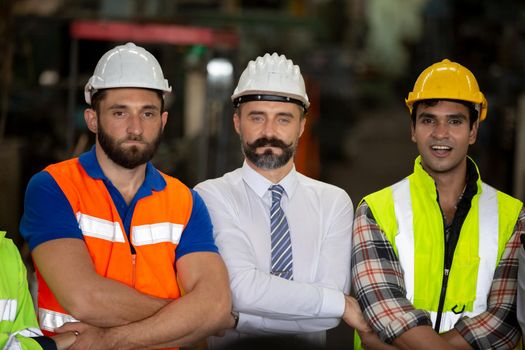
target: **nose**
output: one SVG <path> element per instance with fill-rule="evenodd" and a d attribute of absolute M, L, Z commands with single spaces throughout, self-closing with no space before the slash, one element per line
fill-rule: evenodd
<path fill-rule="evenodd" d="M 449 128 L 449 124 L 446 122 L 437 122 L 433 130 L 433 136 L 438 139 L 446 138 L 448 135 Z"/>
<path fill-rule="evenodd" d="M 133 113 L 128 117 L 127 132 L 130 134 L 137 135 L 141 135 L 143 131 L 143 127 L 142 123 L 143 121 L 139 114 Z"/>
<path fill-rule="evenodd" d="M 275 133 L 275 123 L 269 118 L 265 121 L 264 126 L 264 136 L 268 138 L 270 138 L 274 137 Z"/>

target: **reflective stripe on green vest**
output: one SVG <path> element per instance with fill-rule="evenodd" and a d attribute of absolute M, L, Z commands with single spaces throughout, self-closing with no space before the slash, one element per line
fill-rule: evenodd
<path fill-rule="evenodd" d="M 27 277 L 25 267 L 21 259 L 17 248 L 10 239 L 5 238 L 5 232 L 0 230 L 0 349 L 41 349 L 41 346 L 34 340 L 30 338 L 43 335 L 38 326 L 30 293 L 27 287 Z"/>
<path fill-rule="evenodd" d="M 415 161 L 414 174 L 390 187 L 365 197 L 366 201 L 379 225 L 392 245 L 399 259 L 404 272 L 406 296 L 416 308 L 430 311 L 432 321 L 435 325 L 444 269 L 444 235 L 443 220 L 433 179 L 422 169 L 419 156 Z M 444 332 L 450 330 L 460 318 L 465 316 L 472 317 L 485 311 L 493 276 L 507 242 L 510 238 L 522 206 L 521 202 L 483 183 L 478 178 L 478 191 L 471 201 L 471 208 L 461 229 L 450 272 L 440 331 Z"/>

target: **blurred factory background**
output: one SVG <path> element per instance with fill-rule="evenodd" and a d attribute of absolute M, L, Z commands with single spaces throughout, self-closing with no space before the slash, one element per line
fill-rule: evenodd
<path fill-rule="evenodd" d="M 465 65 L 473 72 L 488 100 L 490 110 L 470 155 L 477 161 L 486 182 L 525 201 L 525 2 L 509 0 L 260 0 L 0 0 L 0 226 L 23 248 L 18 232 L 25 187 L 30 176 L 47 165 L 77 155 L 91 147 L 94 140 L 83 122 L 83 87 L 102 54 L 117 44 L 133 41 L 153 53 L 158 59 L 174 91 L 168 102 L 169 119 L 155 163 L 160 169 L 192 186 L 205 179 L 220 176 L 242 164 L 239 142 L 232 126 L 232 108 L 229 98 L 240 74 L 249 60 L 268 52 L 283 53 L 301 67 L 312 104 L 297 158 L 297 168 L 306 174 L 346 189 L 356 205 L 364 195 L 394 182 L 411 172 L 416 150 L 409 137 L 409 119 L 404 100 L 418 75 L 425 67 L 446 57 Z M 351 337 L 349 327 L 341 326 L 329 335 L 329 345 L 348 348 Z"/>

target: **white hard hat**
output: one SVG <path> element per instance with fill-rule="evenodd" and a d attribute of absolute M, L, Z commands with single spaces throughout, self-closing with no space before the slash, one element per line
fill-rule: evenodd
<path fill-rule="evenodd" d="M 282 55 L 275 53 L 271 55 L 267 53 L 263 57 L 259 57 L 254 61 L 250 61 L 247 67 L 242 73 L 237 86 L 231 98 L 235 106 L 237 106 L 244 102 L 260 100 L 289 102 L 298 104 L 306 110 L 310 104 L 306 93 L 304 80 L 301 74 L 299 66 L 293 64 L 293 62 Z"/>
<path fill-rule="evenodd" d="M 167 92 L 171 92 L 171 88 L 167 80 L 164 78 L 162 70 L 158 62 L 153 55 L 141 47 L 137 46 L 130 42 L 124 45 L 117 46 L 104 54 L 99 61 L 95 69 L 94 73 L 85 86 L 85 101 L 91 105 L 91 98 L 94 93 L 101 89 L 125 87 L 132 87 L 152 89 Z"/>

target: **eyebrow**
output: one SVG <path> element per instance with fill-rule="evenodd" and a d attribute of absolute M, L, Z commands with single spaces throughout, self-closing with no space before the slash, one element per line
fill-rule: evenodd
<path fill-rule="evenodd" d="M 248 111 L 248 115 L 264 115 L 268 114 L 267 112 L 257 110 L 253 110 L 249 112 Z M 292 118 L 294 117 L 294 114 L 290 112 L 279 112 L 278 111 L 277 116 L 284 116 Z"/>
<path fill-rule="evenodd" d="M 446 117 L 449 118 L 453 118 L 468 119 L 466 115 L 460 112 L 456 113 L 454 113 L 446 114 Z M 432 113 L 427 112 L 423 112 L 417 116 L 418 120 L 420 118 L 426 117 L 435 118 L 437 117 L 437 115 Z"/>
<path fill-rule="evenodd" d="M 125 109 L 129 107 L 128 105 L 120 104 L 117 103 L 112 105 L 108 108 L 111 110 L 118 109 Z M 153 105 L 148 104 L 143 106 L 142 105 L 141 109 L 146 110 L 160 110 L 159 106 Z"/>

